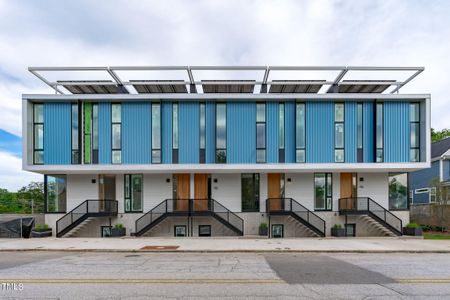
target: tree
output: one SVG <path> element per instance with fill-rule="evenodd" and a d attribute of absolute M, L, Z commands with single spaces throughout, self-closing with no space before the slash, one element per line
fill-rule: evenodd
<path fill-rule="evenodd" d="M 17 202 L 22 203 L 25 208 L 24 211 L 26 213 L 31 213 L 32 211 L 35 213 L 44 213 L 44 184 L 41 182 L 31 182 L 26 186 L 21 188 L 17 193 Z M 33 210 L 31 207 L 33 204 Z"/>
<path fill-rule="evenodd" d="M 445 224 L 448 217 L 444 214 L 445 206 L 449 204 L 450 204 L 450 193 L 449 188 L 448 186 L 443 184 L 438 177 L 432 179 L 431 184 L 432 188 L 436 189 L 435 190 L 435 204 L 438 205 L 438 216 L 440 223 L 441 230 L 444 231 L 444 224 Z"/>
<path fill-rule="evenodd" d="M 435 129 L 431 128 L 431 135 L 432 143 L 439 141 L 448 137 L 450 137 L 450 129 L 447 129 L 445 128 L 440 131 L 436 131 Z"/>

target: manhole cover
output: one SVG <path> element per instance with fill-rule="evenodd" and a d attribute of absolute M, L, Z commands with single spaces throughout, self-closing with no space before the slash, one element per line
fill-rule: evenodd
<path fill-rule="evenodd" d="M 165 250 L 175 250 L 179 248 L 179 246 L 145 246 L 140 249 L 141 250 L 158 250 L 156 251 Z"/>

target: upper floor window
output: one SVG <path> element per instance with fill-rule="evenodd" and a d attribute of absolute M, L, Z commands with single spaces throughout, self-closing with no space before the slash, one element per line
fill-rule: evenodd
<path fill-rule="evenodd" d="M 121 159 L 121 104 L 119 103 L 113 103 L 111 107 L 112 111 L 112 163 L 115 164 L 120 164 L 122 160 Z"/>
<path fill-rule="evenodd" d="M 83 117 L 84 123 L 83 130 L 84 152 L 84 163 L 87 164 L 98 164 L 98 103 L 93 103 L 87 102 L 83 104 Z"/>
<path fill-rule="evenodd" d="M 285 104 L 283 103 L 279 103 L 278 107 L 279 113 L 279 133 L 278 131 L 279 139 L 279 162 L 284 164 L 285 160 Z"/>
<path fill-rule="evenodd" d="M 410 162 L 419 162 L 420 160 L 420 103 L 411 103 L 410 106 Z"/>
<path fill-rule="evenodd" d="M 227 143 L 226 132 L 226 103 L 217 103 L 216 106 L 216 160 L 215 158 L 216 163 L 226 163 L 227 152 L 226 141 Z"/>
<path fill-rule="evenodd" d="M 383 122 L 383 103 L 376 103 L 376 158 L 376 162 L 383 162 L 384 160 L 384 145 L 383 141 L 384 137 L 383 130 L 384 125 Z"/>
<path fill-rule="evenodd" d="M 357 162 L 363 162 L 363 103 L 357 103 Z"/>
<path fill-rule="evenodd" d="M 152 133 L 151 131 L 152 139 L 152 163 L 161 163 L 161 107 L 160 103 L 152 103 Z"/>
<path fill-rule="evenodd" d="M 199 162 L 201 163 L 205 163 L 206 161 L 206 110 L 206 104 L 204 103 L 200 103 L 200 122 L 199 127 L 200 125 L 200 130 L 199 135 L 200 133 L 199 142 L 199 146 L 200 150 L 199 155 Z"/>
<path fill-rule="evenodd" d="M 344 103 L 336 103 L 335 106 L 335 162 L 344 162 L 344 113 L 345 115 Z"/>
<path fill-rule="evenodd" d="M 256 163 L 264 163 L 266 160 L 266 107 L 265 103 L 257 103 L 256 106 Z"/>
<path fill-rule="evenodd" d="M 306 124 L 305 119 L 306 121 L 305 112 L 305 104 L 303 103 L 297 103 L 296 106 L 296 162 L 298 163 L 302 163 L 306 161 L 305 145 L 306 135 L 305 126 Z"/>
<path fill-rule="evenodd" d="M 172 106 L 172 162 L 176 164 L 177 162 L 178 164 L 179 144 L 179 118 L 178 103 L 173 103 Z"/>
<path fill-rule="evenodd" d="M 33 106 L 33 164 L 44 164 L 44 105 L 41 103 L 35 103 Z"/>
<path fill-rule="evenodd" d="M 81 137 L 79 128 L 80 120 L 80 111 L 79 113 L 80 104 L 78 103 L 72 103 L 71 108 L 71 160 L 72 164 L 79 164 L 81 163 L 80 158 L 80 137 Z"/>

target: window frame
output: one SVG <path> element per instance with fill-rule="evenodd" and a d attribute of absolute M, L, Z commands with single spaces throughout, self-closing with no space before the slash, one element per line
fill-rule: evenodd
<path fill-rule="evenodd" d="M 82 156 L 80 150 L 82 142 L 81 135 L 82 137 L 82 130 L 80 130 L 80 124 L 82 124 L 82 117 L 81 106 L 82 106 L 80 101 L 76 102 L 72 102 L 71 105 L 71 164 L 81 164 L 81 160 Z M 76 119 L 74 120 L 74 106 L 76 109 Z M 77 146 L 75 148 L 74 145 L 74 138 L 75 138 L 77 142 Z M 74 121 L 77 121 L 76 122 L 76 126 L 77 128 L 75 133 L 74 130 L 75 132 L 74 126 Z M 75 160 L 75 156 L 76 154 L 76 158 Z"/>
<path fill-rule="evenodd" d="M 285 110 L 285 103 L 283 102 L 279 102 L 278 105 L 278 114 L 279 114 L 278 118 L 279 122 L 278 135 L 279 142 L 278 147 L 279 151 L 278 156 L 279 157 L 278 162 L 281 163 L 285 163 L 285 152 L 286 136 L 285 131 L 286 133 L 285 123 L 285 119 L 286 115 Z"/>
<path fill-rule="evenodd" d="M 410 207 L 409 194 L 409 189 L 410 185 L 409 181 L 409 177 L 407 172 L 392 172 L 388 173 L 388 210 L 391 211 L 408 211 Z M 390 189 L 391 181 L 391 177 L 396 176 L 400 176 L 398 175 L 403 175 L 406 177 L 405 196 L 404 194 L 405 199 L 406 207 L 402 207 L 398 208 L 392 206 L 391 203 L 391 193 Z"/>
<path fill-rule="evenodd" d="M 144 178 L 143 174 L 124 174 L 124 212 L 127 213 L 142 213 L 143 211 L 143 206 L 144 202 L 143 200 L 144 190 Z M 134 200 L 132 196 L 133 190 L 133 186 L 132 181 L 134 177 L 135 176 L 140 176 L 141 178 L 141 200 L 140 198 L 141 206 L 141 210 L 134 210 L 132 209 L 133 205 L 133 200 Z M 127 200 L 131 201 L 130 202 L 130 209 L 127 209 Z M 128 188 L 127 185 L 127 180 L 128 182 Z"/>
<path fill-rule="evenodd" d="M 161 149 L 162 143 L 162 135 L 161 137 L 162 129 L 161 103 L 159 102 L 152 102 L 151 105 L 151 137 L 151 147 L 152 145 L 151 154 L 151 163 L 154 164 L 161 164 L 162 162 L 162 153 Z M 154 125 L 156 124 L 158 125 L 159 137 L 159 147 L 155 147 L 155 143 L 153 142 L 155 137 L 155 130 Z M 153 114 L 155 106 L 160 108 L 157 110 L 159 117 L 159 122 L 157 123 L 154 122 Z M 155 159 L 156 157 L 160 158 L 156 161 Z"/>
<path fill-rule="evenodd" d="M 306 125 L 307 121 L 306 112 L 306 103 L 304 102 L 296 102 L 295 105 L 295 138 L 296 148 L 295 159 L 296 163 L 306 163 L 306 143 L 307 145 L 306 136 Z M 303 146 L 299 146 L 299 138 L 298 140 L 299 134 L 298 129 L 299 125 L 298 114 L 298 110 L 299 106 L 303 108 L 303 142 L 304 140 Z M 304 159 L 302 161 L 298 160 L 299 155 L 300 151 L 303 151 L 303 157 Z"/>
<path fill-rule="evenodd" d="M 266 133 L 267 128 L 266 124 L 267 116 L 267 110 L 266 103 L 264 102 L 258 102 L 260 103 L 256 103 L 256 163 L 266 163 L 266 158 L 267 136 L 267 131 Z M 264 107 L 262 108 L 264 112 L 263 114 L 264 118 L 263 120 L 258 120 L 258 107 Z M 263 137 L 263 141 L 260 141 L 258 137 L 259 127 L 262 127 L 262 132 L 264 135 Z M 261 147 L 257 144 L 261 143 L 259 142 L 263 143 L 263 147 Z M 264 154 L 260 158 L 260 153 Z"/>
<path fill-rule="evenodd" d="M 199 105 L 199 163 L 202 164 L 206 163 L 206 103 L 204 102 L 200 102 Z M 203 144 L 202 142 L 203 139 Z"/>
<path fill-rule="evenodd" d="M 241 211 L 244 212 L 260 212 L 260 196 L 261 198 L 260 191 L 261 177 L 259 173 L 241 173 Z M 252 200 L 251 207 L 244 207 L 244 197 L 243 182 L 244 176 L 248 176 L 246 179 L 252 180 L 251 181 L 252 185 L 252 192 L 251 190 Z M 249 177 L 249 175 L 251 175 L 251 179 Z"/>
<path fill-rule="evenodd" d="M 364 107 L 363 102 L 357 102 L 357 162 L 364 162 Z"/>
<path fill-rule="evenodd" d="M 411 102 L 410 105 L 410 158 L 410 162 L 419 162 L 421 161 L 420 148 L 421 145 L 420 140 L 420 114 L 421 112 L 420 107 L 420 103 L 418 102 Z M 418 115 L 418 120 L 411 120 L 411 111 L 413 107 L 417 107 Z M 412 131 L 413 127 L 416 127 L 416 133 L 415 137 L 417 145 L 413 147 L 413 142 L 412 144 L 413 138 Z M 413 160 L 413 157 L 412 152 L 417 153 L 417 160 Z"/>
<path fill-rule="evenodd" d="M 177 102 L 173 102 L 172 105 L 172 163 L 174 164 L 178 164 L 179 162 L 179 103 Z"/>
<path fill-rule="evenodd" d="M 374 134 L 375 140 L 375 148 L 374 161 L 377 163 L 383 163 L 384 161 L 384 103 L 382 102 L 375 102 L 375 136 Z M 378 113 L 378 107 L 382 108 L 381 109 L 381 115 L 380 119 L 381 123 L 379 125 L 378 123 L 379 119 L 378 118 L 379 111 Z M 380 127 L 380 132 L 378 132 L 378 124 Z M 381 152 L 381 156 L 378 155 L 379 150 Z M 378 141 L 380 141 L 381 145 L 379 145 Z M 380 134 L 380 137 L 377 136 Z"/>
<path fill-rule="evenodd" d="M 45 214 L 63 214 L 67 213 L 67 175 L 65 174 L 45 174 L 44 177 L 44 210 Z M 53 211 L 48 211 L 48 192 L 49 194 L 48 185 L 48 179 L 49 175 L 51 177 L 55 177 L 59 176 L 60 177 L 64 177 L 66 195 L 64 196 L 66 197 L 65 202 L 65 210 Z"/>
<path fill-rule="evenodd" d="M 334 162 L 337 163 L 344 163 L 345 161 L 345 103 L 343 102 L 335 102 L 334 105 Z M 340 146 L 337 145 L 337 135 L 340 134 L 337 130 L 339 126 L 342 126 L 342 145 Z M 336 120 L 336 118 L 338 106 L 342 106 L 342 120 Z M 338 152 L 342 152 L 342 160 L 337 160 L 337 154 Z"/>
<path fill-rule="evenodd" d="M 224 102 L 217 102 L 219 103 L 215 103 L 215 163 L 218 164 L 226 164 L 227 162 L 227 132 L 227 104 Z M 223 105 L 224 109 L 225 124 L 224 129 L 225 136 L 224 137 L 224 141 L 225 147 L 218 147 L 218 136 L 217 132 L 218 124 L 218 110 L 220 105 Z M 224 153 L 224 161 L 220 161 L 218 160 L 218 156 L 220 152 Z"/>
<path fill-rule="evenodd" d="M 44 140 L 45 136 L 44 132 L 45 128 L 44 111 L 44 103 L 33 103 L 33 164 L 36 165 L 42 165 L 45 163 L 44 158 Z M 42 148 L 36 148 L 36 143 L 37 139 L 36 134 L 36 128 L 39 126 L 43 127 L 42 128 Z M 36 107 L 41 105 L 42 109 L 42 122 L 40 122 L 36 121 Z M 36 162 L 36 155 L 38 152 L 42 153 L 42 162 Z"/>
<path fill-rule="evenodd" d="M 314 197 L 314 211 L 332 211 L 333 209 L 333 173 L 314 173 L 313 179 Z M 316 204 L 317 204 L 316 183 L 316 176 L 319 175 L 323 175 L 324 177 L 324 208 L 318 208 Z M 329 192 L 329 188 L 330 186 L 331 190 Z M 328 199 L 330 199 L 329 203 Z"/>
<path fill-rule="evenodd" d="M 111 164 L 121 164 L 122 162 L 122 107 L 121 103 L 112 103 L 111 106 Z M 114 147 L 114 131 L 113 129 L 115 125 L 119 127 L 120 129 L 120 138 L 119 142 L 120 146 L 118 148 Z M 113 106 L 116 106 L 120 108 L 120 120 L 116 122 L 113 118 Z M 120 161 L 115 163 L 114 158 L 114 153 L 119 153 Z"/>

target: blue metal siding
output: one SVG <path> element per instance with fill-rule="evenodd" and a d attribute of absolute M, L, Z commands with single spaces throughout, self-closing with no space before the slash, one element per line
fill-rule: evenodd
<path fill-rule="evenodd" d="M 285 105 L 285 163 L 296 163 L 295 151 L 296 153 L 296 146 L 295 133 L 296 135 L 295 126 L 296 119 L 295 114 L 296 114 L 295 109 L 295 102 L 286 102 Z M 308 151 L 308 149 L 305 150 Z"/>
<path fill-rule="evenodd" d="M 439 169 L 440 169 L 439 165 L 439 161 L 435 161 L 431 163 L 431 167 L 429 168 L 409 173 L 409 189 L 413 191 L 414 203 L 429 203 L 429 193 L 417 194 L 414 193 L 415 189 L 428 188 L 432 186 L 432 181 L 439 178 Z"/>
<path fill-rule="evenodd" d="M 102 102 L 98 104 L 98 112 L 99 134 L 99 164 L 111 164 L 111 134 L 112 136 L 111 127 L 111 103 L 106 102 Z"/>
<path fill-rule="evenodd" d="M 345 140 L 345 162 L 350 163 L 357 162 L 357 102 L 345 102 L 345 128 L 344 136 Z"/>
<path fill-rule="evenodd" d="M 375 121 L 374 116 L 374 104 L 371 102 L 364 102 L 363 105 L 363 162 L 374 162 L 374 153 L 375 155 L 374 148 L 375 147 L 374 140 Z"/>
<path fill-rule="evenodd" d="M 44 103 L 44 164 L 71 164 L 71 103 Z"/>
<path fill-rule="evenodd" d="M 206 150 L 205 148 L 206 154 L 206 163 L 215 163 L 215 103 L 213 102 L 207 102 L 206 105 Z"/>
<path fill-rule="evenodd" d="M 172 164 L 172 124 L 173 126 L 172 117 L 172 102 L 163 102 L 161 107 L 162 111 L 162 163 L 167 164 Z"/>
<path fill-rule="evenodd" d="M 179 105 L 179 163 L 190 163 L 194 164 L 199 163 L 199 151 L 200 111 L 200 107 L 198 102 L 180 102 Z"/>
<path fill-rule="evenodd" d="M 256 102 L 227 102 L 227 163 L 256 163 Z"/>
<path fill-rule="evenodd" d="M 279 102 L 267 102 L 266 107 L 266 159 L 267 163 L 278 163 L 279 135 L 278 133 L 279 129 Z"/>
<path fill-rule="evenodd" d="M 384 102 L 384 162 L 409 162 L 410 139 L 409 108 L 409 102 Z"/>
<path fill-rule="evenodd" d="M 148 164 L 151 160 L 151 103 L 128 103 L 122 103 L 122 164 Z"/>
<path fill-rule="evenodd" d="M 306 102 L 306 163 L 330 163 L 334 162 L 334 102 Z"/>

